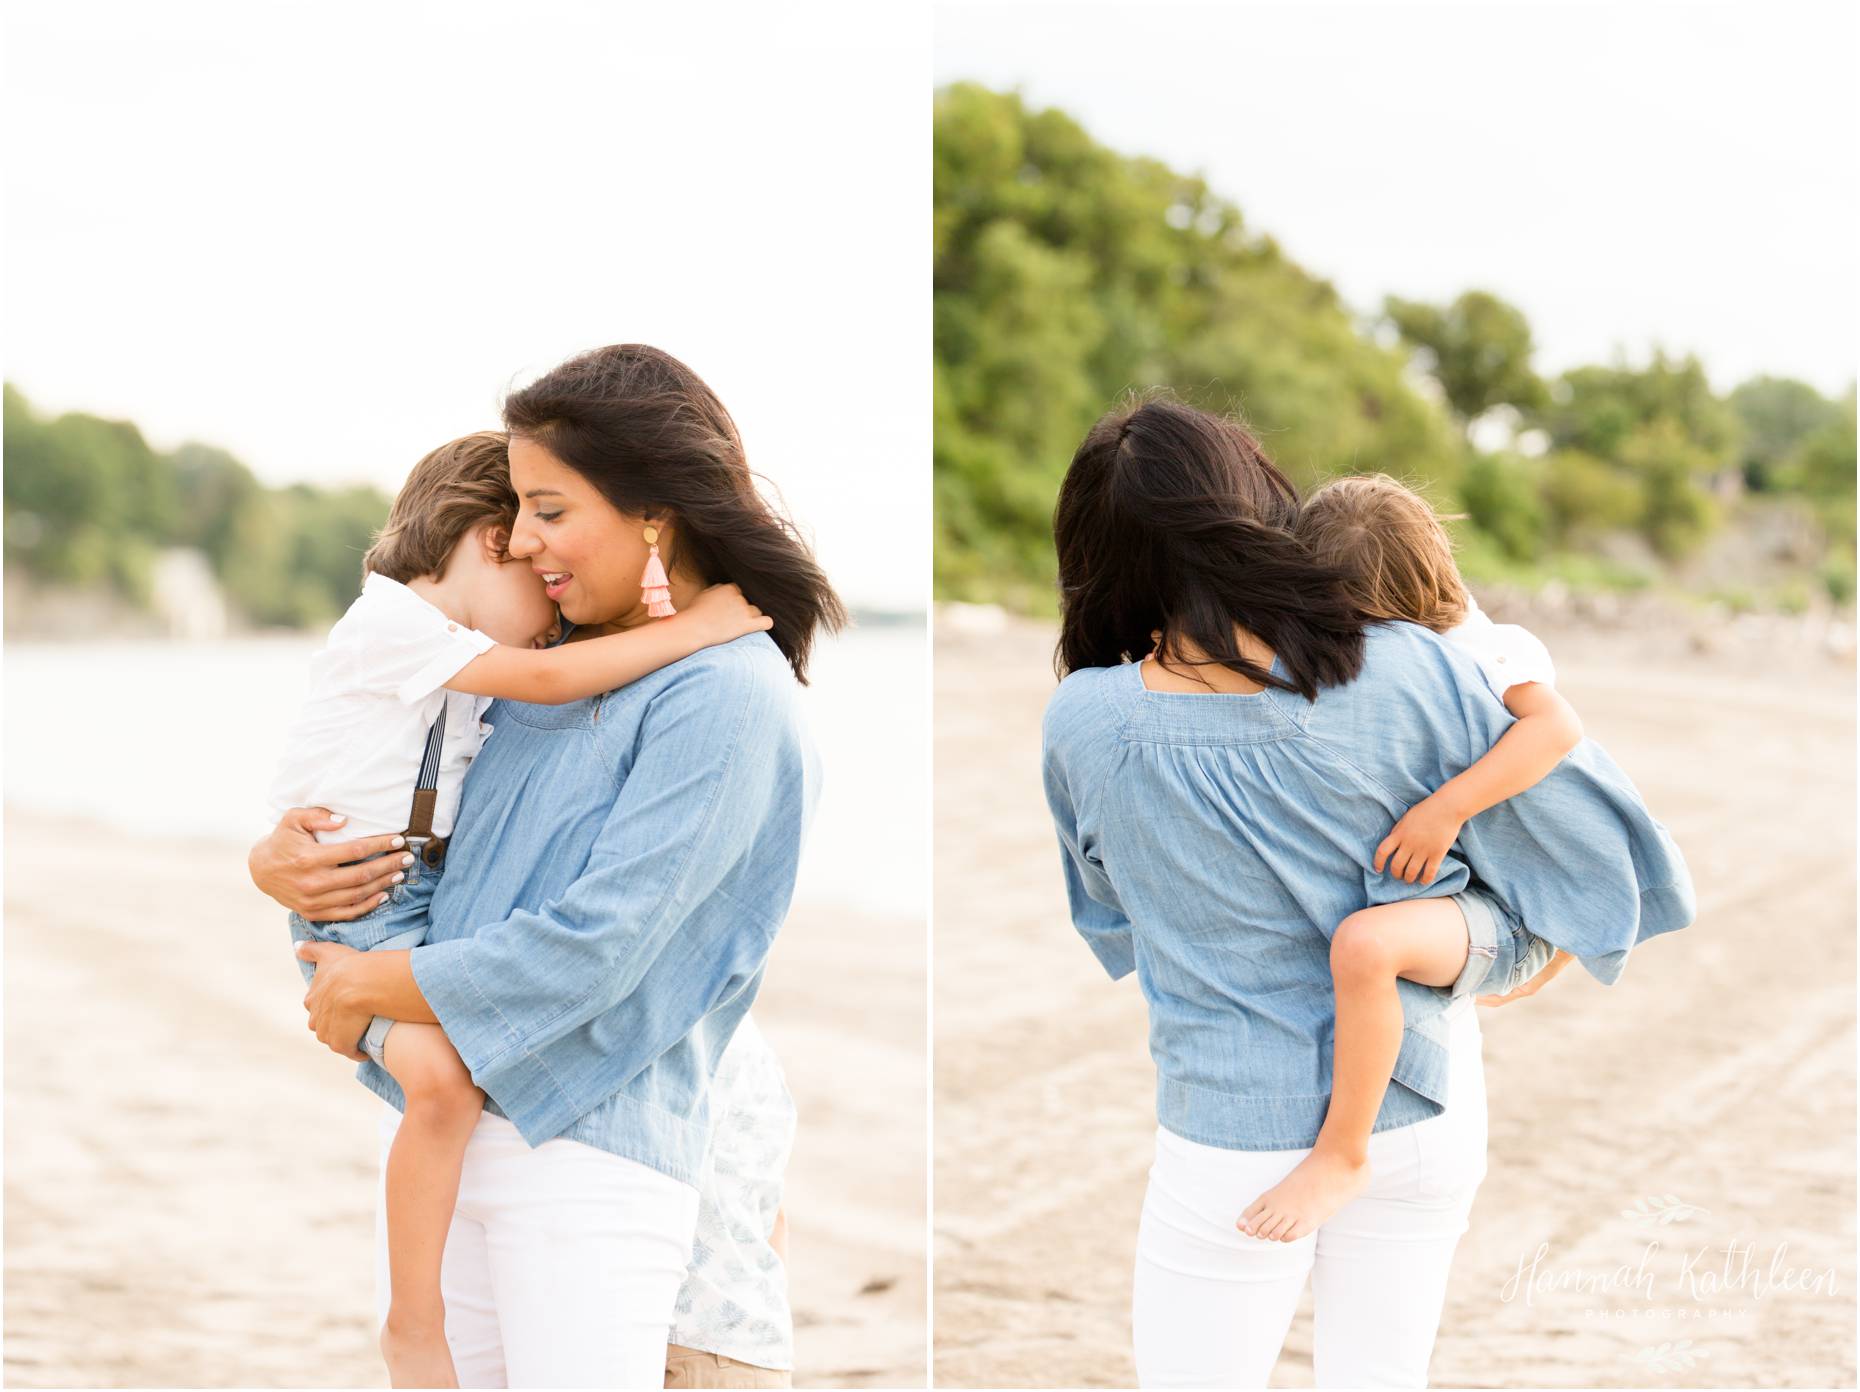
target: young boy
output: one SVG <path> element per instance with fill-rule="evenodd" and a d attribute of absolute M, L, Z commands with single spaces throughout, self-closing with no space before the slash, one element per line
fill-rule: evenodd
<path fill-rule="evenodd" d="M 1419 623 L 1468 650 L 1516 721 L 1483 757 L 1405 813 L 1374 852 L 1373 868 L 1412 883 L 1431 883 L 1467 819 L 1539 783 L 1582 738 L 1582 722 L 1554 688 L 1554 669 L 1544 645 L 1521 626 L 1495 624 L 1481 612 L 1460 578 L 1446 533 L 1426 501 L 1391 478 L 1379 475 L 1336 479 L 1306 500 L 1297 529 L 1318 559 L 1346 572 L 1352 598 L 1366 617 Z M 1315 1147 L 1280 1183 L 1254 1199 L 1237 1222 L 1251 1236 L 1293 1242 L 1321 1225 L 1368 1184 L 1367 1142 L 1398 1056 L 1404 1024 L 1395 978 L 1446 988 L 1458 979 L 1469 955 L 1469 930 L 1461 908 L 1446 897 L 1410 899 L 1358 911 L 1339 925 L 1330 949 L 1337 1006 L 1332 1095 Z M 1497 953 L 1486 978 L 1489 1004 L 1533 992 L 1574 959 L 1533 933 L 1500 926 Z"/>
<path fill-rule="evenodd" d="M 364 588 L 312 661 L 309 693 L 270 791 L 273 810 L 320 805 L 342 816 L 341 830 L 317 833 L 326 842 L 407 832 L 406 870 L 379 904 L 354 921 L 318 923 L 290 915 L 292 939 L 337 942 L 363 951 L 409 949 L 422 941 L 467 768 L 491 729 L 478 719 L 493 698 L 555 705 L 590 698 L 713 645 L 772 626 L 734 585 L 708 587 L 685 611 L 627 632 L 549 647 L 559 618 L 539 576 L 504 552 L 517 511 L 503 435 L 485 432 L 451 442 L 428 454 L 413 470 L 364 562 Z M 392 1305 L 380 1338 L 393 1386 L 456 1387 L 445 1337 L 439 1272 L 466 1146 L 484 1100 L 439 1026 L 375 1019 L 358 1046 L 394 1077 L 405 1095 L 404 1117 L 387 1162 L 386 1193 Z M 315 967 L 300 961 L 307 982 Z"/>

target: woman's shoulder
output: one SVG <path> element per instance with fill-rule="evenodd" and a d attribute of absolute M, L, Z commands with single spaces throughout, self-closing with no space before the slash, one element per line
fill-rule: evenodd
<path fill-rule="evenodd" d="M 1478 681 L 1477 673 L 1466 660 L 1462 650 L 1441 635 L 1421 625 L 1399 621 L 1383 621 L 1366 627 L 1363 666 L 1357 682 L 1350 685 L 1372 690 L 1379 688 L 1410 689 L 1417 684 L 1449 687 L 1461 684 L 1467 674 Z"/>
<path fill-rule="evenodd" d="M 1042 722 L 1043 743 L 1049 751 L 1067 744 L 1113 734 L 1126 722 L 1125 695 L 1136 670 L 1130 663 L 1111 667 L 1079 668 L 1064 677 L 1048 699 Z"/>
<path fill-rule="evenodd" d="M 782 704 L 792 701 L 799 687 L 785 655 L 765 632 L 755 632 L 706 647 L 643 676 L 613 693 L 661 703 L 665 701 L 718 703 L 735 699 Z"/>
<path fill-rule="evenodd" d="M 1365 736 L 1382 721 L 1398 720 L 1407 728 L 1427 720 L 1429 711 L 1445 719 L 1459 707 L 1461 697 L 1467 690 L 1486 690 L 1477 665 L 1464 650 L 1421 625 L 1398 621 L 1383 621 L 1366 626 L 1362 665 L 1356 678 L 1345 685 L 1324 688 L 1303 719 L 1308 733 L 1319 735 L 1343 728 Z"/>
<path fill-rule="evenodd" d="M 1302 719 L 1305 733 L 1372 764 L 1387 758 L 1398 763 L 1433 745 L 1460 747 L 1470 725 L 1479 725 L 1483 736 L 1487 715 L 1494 721 L 1507 718 L 1470 654 L 1425 627 L 1405 622 L 1383 622 L 1366 628 L 1362 668 L 1355 680 L 1342 686 L 1324 688 Z"/>
<path fill-rule="evenodd" d="M 777 736 L 804 739 L 799 696 L 800 687 L 784 654 L 765 632 L 755 632 L 702 650 L 656 671 L 616 693 L 648 726 L 656 721 L 682 725 L 703 724 L 721 733 L 726 726 L 762 741 Z"/>
<path fill-rule="evenodd" d="M 701 682 L 717 688 L 782 692 L 791 692 L 798 687 L 786 657 L 767 632 L 752 632 L 723 643 L 704 647 L 689 656 L 667 666 L 663 671 L 688 682 Z"/>

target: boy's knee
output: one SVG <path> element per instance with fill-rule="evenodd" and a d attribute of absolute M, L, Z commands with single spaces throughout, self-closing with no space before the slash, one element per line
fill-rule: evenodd
<path fill-rule="evenodd" d="M 462 1065 L 455 1062 L 452 1066 L 437 1064 L 408 1069 L 406 1077 L 398 1079 L 410 1113 L 417 1112 L 431 1118 L 453 1121 L 475 1116 L 483 1106 L 483 1097 Z"/>
<path fill-rule="evenodd" d="M 1330 956 L 1333 976 L 1339 980 L 1378 980 L 1395 974 L 1394 952 L 1378 929 L 1372 911 L 1358 911 L 1347 916 L 1339 925 L 1331 941 Z"/>

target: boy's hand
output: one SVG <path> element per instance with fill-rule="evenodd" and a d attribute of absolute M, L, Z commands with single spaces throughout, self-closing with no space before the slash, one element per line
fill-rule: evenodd
<path fill-rule="evenodd" d="M 1434 795 L 1409 809 L 1376 849 L 1372 865 L 1377 873 L 1387 872 L 1409 883 L 1431 884 L 1465 821 Z"/>
<path fill-rule="evenodd" d="M 739 587 L 734 582 L 708 586 L 682 613 L 689 618 L 691 627 L 709 644 L 728 642 L 743 635 L 772 628 L 773 620 L 754 605 L 747 602 Z"/>

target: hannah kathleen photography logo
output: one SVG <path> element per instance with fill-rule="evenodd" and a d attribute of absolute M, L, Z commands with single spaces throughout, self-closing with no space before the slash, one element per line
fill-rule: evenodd
<path fill-rule="evenodd" d="M 1781 1297 L 1833 1297 L 1841 1292 L 1834 1266 L 1805 1264 L 1792 1257 L 1788 1241 L 1766 1244 L 1736 1238 L 1687 1241 L 1680 1232 L 1638 1240 L 1632 1256 L 1609 1264 L 1587 1260 L 1603 1233 L 1596 1233 L 1571 1254 L 1557 1253 L 1548 1240 L 1521 1254 L 1499 1292 L 1501 1302 L 1532 1306 L 1571 1294 L 1585 1299 L 1579 1315 L 1588 1320 L 1721 1321 L 1748 1318 L 1762 1302 Z M 1642 1230 L 1668 1231 L 1710 1216 L 1710 1211 L 1672 1194 L 1642 1196 L 1618 1212 L 1620 1219 Z M 1650 1371 L 1674 1371 L 1708 1357 L 1710 1351 L 1683 1337 L 1636 1350 L 1633 1360 Z"/>

